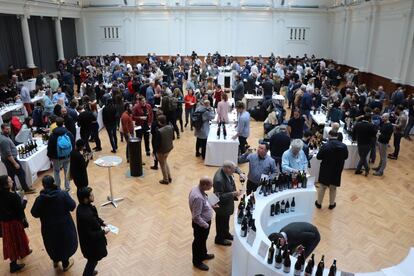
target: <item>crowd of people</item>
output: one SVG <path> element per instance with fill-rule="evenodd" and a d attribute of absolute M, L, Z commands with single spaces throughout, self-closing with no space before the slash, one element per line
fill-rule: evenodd
<path fill-rule="evenodd" d="M 310 165 L 310 148 L 320 148 L 316 158 L 322 160 L 316 208 L 321 208 L 325 190 L 330 189 L 330 209 L 335 208 L 336 187 L 340 186 L 341 174 L 348 152 L 340 129 L 341 125 L 357 142 L 360 159 L 355 173 L 360 174 L 364 166 L 366 176 L 370 170 L 368 162 L 375 163 L 376 147 L 379 151 L 380 161 L 373 175 L 383 176 L 387 158 L 398 159 L 401 137 L 407 138 L 414 123 L 414 100 L 412 94 L 405 98 L 403 86 L 389 96 L 382 88 L 371 90 L 358 82 L 358 71 L 348 71 L 343 77 L 335 63 L 313 57 L 279 57 L 259 58 L 248 57 L 241 63 L 234 57 L 207 54 L 203 61 L 194 51 L 190 57 L 177 56 L 166 59 L 149 53 L 146 60 L 133 65 L 121 56 L 79 57 L 59 63 L 58 74 L 40 74 L 36 79 L 36 92 L 44 98 L 32 105 L 30 91 L 18 82 L 20 77 L 9 71 L 9 82 L 0 87 L 0 101 L 6 102 L 18 100 L 24 104 L 27 115 L 23 124 L 15 117 L 1 126 L 0 145 L 1 158 L 6 167 L 8 176 L 0 176 L 0 211 L 5 259 L 11 259 L 10 272 L 17 272 L 24 266 L 16 261 L 31 253 L 24 230 L 28 226 L 24 216 L 25 197 L 15 192 L 14 176 L 18 176 L 21 187 L 26 194 L 37 192 L 26 184 L 25 173 L 17 157 L 16 145 L 31 140 L 33 127 L 40 133 L 49 135 L 47 153 L 53 165 L 54 177 L 46 176 L 42 179 L 43 188 L 31 209 L 32 215 L 41 220 L 43 241 L 55 268 L 61 261 L 64 272 L 73 265 L 72 255 L 77 251 L 78 239 L 83 254 L 88 261 L 83 275 L 95 275 L 97 262 L 107 255 L 105 234 L 109 231 L 92 204 L 94 199 L 89 183 L 87 168 L 94 152 L 102 151 L 98 118 L 101 110 L 103 125 L 107 131 L 112 153 L 118 152 L 118 133 L 121 142 L 126 141 L 126 160 L 130 162 L 128 142 L 133 135 L 143 139 L 145 155 L 153 157 L 154 163 L 151 169 L 158 170 L 158 163 L 162 173 L 160 184 L 168 185 L 174 181 L 167 160 L 174 147 L 174 142 L 189 127 L 196 138 L 195 157 L 205 158 L 211 121 L 217 116 L 217 136 L 227 138 L 228 113 L 233 108 L 237 110 L 236 134 L 228 138 L 239 141 L 238 163 L 249 163 L 249 171 L 246 177 L 233 162 L 226 161 L 212 179 L 206 176 L 191 191 L 189 199 L 194 231 L 193 265 L 202 270 L 209 270 L 203 262 L 215 256 L 207 253 L 206 244 L 214 209 L 216 213 L 216 244 L 229 246 L 233 237 L 229 231 L 229 220 L 234 211 L 234 201 L 242 194 L 237 189 L 232 175 L 238 172 L 241 181 L 247 181 L 247 196 L 260 186 L 260 175 L 279 172 L 294 173 L 306 171 Z M 267 118 L 264 124 L 265 136 L 254 153 L 248 142 L 251 117 L 255 118 L 254 110 L 246 110 L 246 93 L 261 94 L 263 98 L 259 105 L 264 105 Z M 311 112 L 325 110 L 332 129 L 326 142 L 321 146 L 321 130 L 312 123 Z M 230 102 L 228 93 L 218 84 L 219 66 L 229 68 L 235 77 L 230 89 L 234 102 Z M 285 107 L 275 104 L 271 97 L 275 94 L 285 94 L 290 112 L 289 120 L 285 118 Z M 70 180 L 76 185 L 78 201 L 76 227 L 70 215 L 77 205 L 68 193 L 71 189 Z M 212 188 L 220 200 L 220 206 L 209 206 L 205 192 Z M 387 156 L 387 147 L 394 134 L 394 153 Z M 62 236 L 67 237 L 65 246 L 53 241 Z M 61 190 L 61 169 L 64 173 L 65 190 Z M 341 86 L 342 79 L 346 81 L 345 86 Z M 80 139 L 76 140 L 78 128 Z M 319 241 L 319 236 L 315 234 L 315 240 Z"/>

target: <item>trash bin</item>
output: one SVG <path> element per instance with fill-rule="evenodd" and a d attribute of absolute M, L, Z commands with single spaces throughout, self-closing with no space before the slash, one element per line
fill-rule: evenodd
<path fill-rule="evenodd" d="M 137 176 L 141 176 L 143 175 L 142 164 L 142 156 L 141 143 L 141 139 L 135 137 L 131 137 L 128 143 L 129 143 L 129 152 L 130 170 L 130 174 L 135 177 Z"/>

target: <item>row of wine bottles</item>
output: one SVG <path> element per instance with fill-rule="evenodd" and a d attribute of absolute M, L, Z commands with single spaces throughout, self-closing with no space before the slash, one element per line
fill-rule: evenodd
<path fill-rule="evenodd" d="M 301 171 L 301 172 L 289 174 L 285 173 L 276 174 L 272 177 L 262 177 L 260 181 L 260 187 L 259 194 L 263 194 L 265 196 L 282 191 L 288 189 L 307 188 L 307 179 L 305 171 Z"/>
<path fill-rule="evenodd" d="M 36 152 L 38 147 L 37 143 L 32 140 L 31 140 L 23 146 L 19 147 L 18 150 L 19 157 L 20 159 L 24 159 L 29 157 Z"/>
<path fill-rule="evenodd" d="M 295 201 L 295 197 L 293 197 L 291 202 L 290 203 L 289 199 L 284 200 L 280 201 L 282 202 L 278 201 L 274 204 L 271 204 L 270 207 L 270 216 L 273 216 L 285 213 L 294 212 L 295 210 L 296 203 Z"/>
<path fill-rule="evenodd" d="M 288 244 L 286 242 L 283 247 L 279 243 L 275 246 L 273 240 L 272 243 L 268 250 L 267 263 L 271 265 L 274 263 L 275 268 L 279 269 L 283 269 L 283 272 L 290 273 L 291 268 L 290 251 L 288 248 Z M 312 254 L 305 268 L 305 259 L 302 253 L 297 256 L 297 260 L 294 267 L 294 271 L 293 275 L 297 276 L 301 275 L 304 270 L 304 276 L 309 276 L 313 275 L 314 268 L 315 264 L 314 258 L 314 254 Z M 322 257 L 316 268 L 315 276 L 323 276 L 323 272 L 325 267 L 324 256 L 323 254 Z M 330 268 L 328 276 L 336 276 L 337 268 L 336 264 L 336 260 L 334 260 Z"/>

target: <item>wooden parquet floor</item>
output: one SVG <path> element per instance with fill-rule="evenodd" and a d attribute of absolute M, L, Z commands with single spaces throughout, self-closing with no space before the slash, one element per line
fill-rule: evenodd
<path fill-rule="evenodd" d="M 118 208 L 109 207 L 98 207 L 99 214 L 107 222 L 119 227 L 120 231 L 119 235 L 109 234 L 107 238 L 109 255 L 98 264 L 99 275 L 161 275 L 165 276 L 186 275 L 231 275 L 231 247 L 216 246 L 214 242 L 215 224 L 213 223 L 208 241 L 209 252 L 215 254 L 216 258 L 207 262 L 211 270 L 207 273 L 198 271 L 192 267 L 191 256 L 192 233 L 190 212 L 187 199 L 190 188 L 197 184 L 199 178 L 204 175 L 213 176 L 217 168 L 204 166 L 202 159 L 194 157 L 195 138 L 187 127 L 180 139 L 175 141 L 174 148 L 169 160 L 174 182 L 168 186 L 157 184 L 161 177 L 161 172 L 148 169 L 152 164 L 150 157 L 143 157 L 146 163 L 143 177 L 133 178 L 127 176 L 128 166 L 126 162 L 112 170 L 115 195 L 124 197 Z M 403 139 L 400 160 L 389 160 L 384 177 L 354 175 L 354 171 L 343 171 L 342 187 L 338 191 L 337 208 L 331 211 L 327 209 L 327 196 L 322 210 L 315 210 L 314 222 L 320 230 L 322 239 L 315 252 L 318 260 L 323 253 L 328 264 L 336 257 L 340 271 L 363 272 L 373 271 L 399 263 L 406 255 L 410 246 L 414 246 L 414 143 Z M 29 203 L 26 212 L 30 225 L 27 231 L 33 253 L 24 260 L 26 267 L 20 275 L 81 275 L 86 262 L 79 249 L 74 256 L 75 263 L 69 272 L 64 273 L 53 268 L 52 263 L 46 254 L 40 232 L 40 222 L 30 215 L 30 209 L 36 195 L 28 195 Z M 93 163 L 89 165 L 90 183 L 94 190 L 97 207 L 104 202 L 109 192 L 107 169 L 96 167 Z M 262 132 L 262 123 L 251 122 L 252 133 L 248 141 L 254 148 Z M 110 154 L 109 141 L 105 130 L 100 132 L 104 151 L 96 154 L 94 158 Z M 0 275 L 8 275 L 8 261 L 0 262 Z M 117 154 L 124 159 L 125 143 L 119 143 L 120 148 Z M 41 184 L 39 179 L 34 186 L 40 191 Z M 243 164 L 242 169 L 247 172 L 247 166 Z M 72 196 L 77 197 L 73 191 Z"/>

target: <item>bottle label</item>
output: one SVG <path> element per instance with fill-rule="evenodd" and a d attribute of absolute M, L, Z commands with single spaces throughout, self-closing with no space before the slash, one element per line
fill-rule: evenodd
<path fill-rule="evenodd" d="M 301 274 L 301 270 L 296 270 L 295 268 L 294 273 L 295 276 L 300 276 Z"/>
<path fill-rule="evenodd" d="M 282 267 L 282 263 L 277 263 L 277 261 L 275 264 L 275 268 L 280 269 Z"/>
<path fill-rule="evenodd" d="M 290 267 L 285 266 L 284 265 L 283 270 L 285 273 L 289 273 L 290 271 Z"/>
<path fill-rule="evenodd" d="M 291 207 L 290 210 L 292 212 L 296 211 L 295 210 L 295 207 Z"/>

